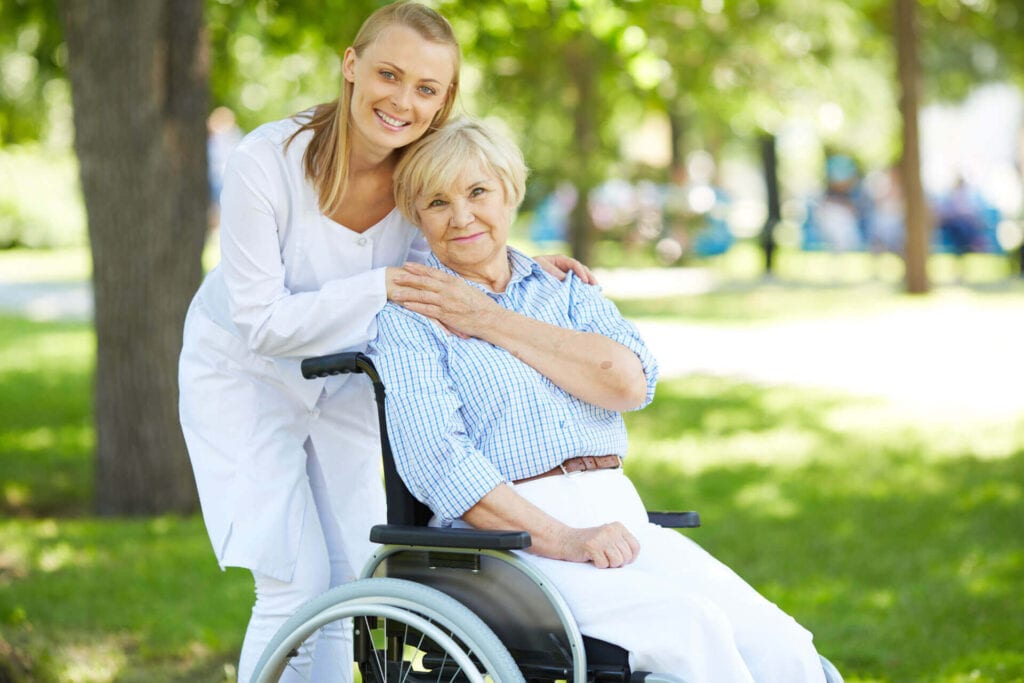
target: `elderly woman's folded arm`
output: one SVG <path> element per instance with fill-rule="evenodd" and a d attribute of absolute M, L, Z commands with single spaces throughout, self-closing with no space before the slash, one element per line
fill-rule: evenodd
<path fill-rule="evenodd" d="M 493 489 L 462 515 L 462 519 L 474 527 L 482 529 L 521 529 L 529 532 L 532 540 L 531 552 L 544 557 L 575 562 L 590 562 L 599 568 L 621 567 L 632 562 L 641 548 L 634 536 L 619 522 L 588 528 L 575 528 L 562 523 L 528 501 L 504 483 Z"/>
<path fill-rule="evenodd" d="M 641 361 L 634 352 L 622 344 L 601 334 L 562 328 L 494 305 L 486 314 L 479 317 L 475 336 L 504 348 L 569 393 L 589 403 L 612 411 L 626 411 L 642 406 L 647 394 L 647 379 Z"/>

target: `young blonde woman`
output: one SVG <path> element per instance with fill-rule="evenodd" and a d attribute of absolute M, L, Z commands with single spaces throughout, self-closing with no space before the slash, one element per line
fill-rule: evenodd
<path fill-rule="evenodd" d="M 378 10 L 366 20 L 343 58 L 343 89 L 338 99 L 291 118 L 263 125 L 247 135 L 228 159 L 221 198 L 221 261 L 198 290 L 186 319 L 179 375 L 181 421 L 197 483 L 205 522 L 219 565 L 248 568 L 255 579 L 255 601 L 240 657 L 238 680 L 246 682 L 264 647 L 281 623 L 309 598 L 353 578 L 369 554 L 368 528 L 385 518 L 373 398 L 366 383 L 342 378 L 303 380 L 298 367 L 303 357 L 362 348 L 376 333 L 375 317 L 388 300 L 415 297 L 427 276 L 400 268 L 406 260 L 423 261 L 428 250 L 414 227 L 395 209 L 391 176 L 404 148 L 447 121 L 458 91 L 460 49 L 448 21 L 432 10 L 416 3 L 398 2 Z M 323 634 L 318 643 L 301 653 L 285 680 L 348 680 L 348 635 L 340 629 Z M 550 268 L 586 270 L 570 259 L 549 258 Z"/>

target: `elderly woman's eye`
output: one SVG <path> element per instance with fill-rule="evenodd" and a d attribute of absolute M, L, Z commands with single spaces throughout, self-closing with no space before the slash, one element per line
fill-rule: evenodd
<path fill-rule="evenodd" d="M 471 190 L 470 195 L 472 197 L 476 197 L 481 195 L 485 193 L 486 189 L 482 187 L 476 187 Z"/>
<path fill-rule="evenodd" d="M 428 208 L 435 208 L 443 206 L 447 203 L 441 199 L 433 199 L 427 204 Z"/>

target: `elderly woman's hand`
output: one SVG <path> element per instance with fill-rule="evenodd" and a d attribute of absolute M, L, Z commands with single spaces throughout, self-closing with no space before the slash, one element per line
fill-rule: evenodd
<path fill-rule="evenodd" d="M 436 320 L 451 332 L 464 337 L 478 336 L 493 316 L 505 311 L 483 292 L 461 279 L 443 271 L 416 263 L 407 263 L 403 269 L 388 269 L 388 298 L 408 309 Z M 397 270 L 392 278 L 391 270 Z"/>
<path fill-rule="evenodd" d="M 597 527 L 585 528 L 569 528 L 564 539 L 565 557 L 561 559 L 579 562 L 591 562 L 597 568 L 616 568 L 632 563 L 639 553 L 640 546 L 637 540 L 625 526 L 618 522 L 614 522 Z"/>

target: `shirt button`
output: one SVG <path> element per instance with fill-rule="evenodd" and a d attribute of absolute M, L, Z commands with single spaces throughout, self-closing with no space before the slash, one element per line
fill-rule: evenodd
<path fill-rule="evenodd" d="M 357 244 L 360 246 L 364 246 L 367 242 L 367 238 L 363 237 L 361 237 L 357 240 Z"/>
<path fill-rule="evenodd" d="M 320 415 L 320 411 L 318 408 L 314 408 L 309 411 L 310 416 L 314 419 L 318 418 Z"/>

